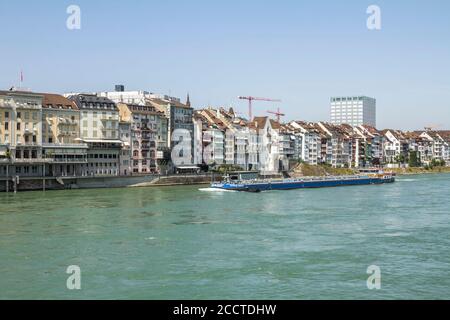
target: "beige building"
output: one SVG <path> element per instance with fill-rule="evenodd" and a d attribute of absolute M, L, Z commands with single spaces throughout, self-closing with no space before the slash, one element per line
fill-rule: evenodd
<path fill-rule="evenodd" d="M 43 174 L 42 165 L 46 161 L 42 159 L 42 105 L 43 96 L 35 93 L 22 91 L 0 91 L 0 124 L 1 128 L 0 133 L 0 172 L 5 174 L 8 170 L 8 176 L 40 176 Z"/>
<path fill-rule="evenodd" d="M 139 105 L 119 103 L 118 104 L 121 123 L 128 123 L 130 132 L 131 156 L 131 169 L 133 174 L 144 174 L 160 172 L 158 149 L 167 148 L 166 135 L 167 137 L 167 119 L 164 113 L 157 110 L 154 106 L 149 103 L 145 105 Z"/>
<path fill-rule="evenodd" d="M 80 113 L 78 108 L 74 102 L 60 95 L 43 93 L 42 115 L 43 158 L 49 161 L 46 167 L 46 176 L 80 176 L 84 175 L 87 168 L 87 144 L 81 143 L 80 134 Z"/>

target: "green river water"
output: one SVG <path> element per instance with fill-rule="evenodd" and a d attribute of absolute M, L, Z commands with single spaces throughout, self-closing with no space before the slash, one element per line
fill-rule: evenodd
<path fill-rule="evenodd" d="M 198 186 L 151 188 L 56 191 L 0 194 L 0 299 L 408 299 L 450 299 L 450 174 L 400 177 L 394 185 L 365 186 L 255 193 L 201 191 Z M 81 290 L 68 290 L 66 268 L 75 264 L 81 268 Z M 379 266 L 381 270 L 381 290 L 368 290 L 366 269 L 371 265 Z"/>

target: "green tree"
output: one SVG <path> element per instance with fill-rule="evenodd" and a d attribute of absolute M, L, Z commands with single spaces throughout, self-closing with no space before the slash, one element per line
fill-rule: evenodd
<path fill-rule="evenodd" d="M 409 167 L 420 167 L 421 165 L 419 156 L 417 151 L 411 151 L 409 154 L 409 159 L 408 163 Z"/>
<path fill-rule="evenodd" d="M 405 155 L 402 153 L 398 155 L 395 158 L 395 163 L 400 164 L 404 164 L 406 161 Z"/>

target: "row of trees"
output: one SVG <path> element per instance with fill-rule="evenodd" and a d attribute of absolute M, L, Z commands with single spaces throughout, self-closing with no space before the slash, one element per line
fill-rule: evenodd
<path fill-rule="evenodd" d="M 422 165 L 419 152 L 415 151 L 411 151 L 406 157 L 404 154 L 401 154 L 395 158 L 395 162 L 399 164 L 406 164 L 406 163 L 411 167 L 421 167 Z M 433 159 L 429 165 L 426 165 L 423 167 L 433 169 L 431 168 L 436 167 L 445 166 L 446 164 L 445 160 L 439 159 Z"/>

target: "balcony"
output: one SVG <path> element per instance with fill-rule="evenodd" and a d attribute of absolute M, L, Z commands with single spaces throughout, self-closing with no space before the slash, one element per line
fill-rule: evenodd
<path fill-rule="evenodd" d="M 88 147 L 88 145 L 84 143 L 74 144 L 70 144 L 66 143 L 62 144 L 50 143 L 46 143 L 48 144 L 42 144 L 42 147 L 45 148 L 76 148 L 87 149 Z"/>
<path fill-rule="evenodd" d="M 84 164 L 88 163 L 88 159 L 86 158 L 81 159 L 71 158 L 64 158 L 60 159 L 56 158 L 45 158 L 45 159 L 48 163 L 61 164 Z"/>
<path fill-rule="evenodd" d="M 24 164 L 39 164 L 48 163 L 52 162 L 52 159 L 38 158 L 22 158 L 18 159 L 13 159 L 12 161 L 13 163 Z"/>
<path fill-rule="evenodd" d="M 18 142 L 17 145 L 17 147 L 41 147 L 41 144 L 36 142 L 29 142 L 21 143 L 23 142 Z"/>

